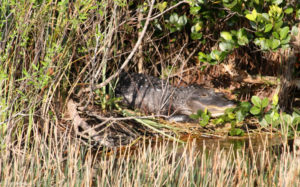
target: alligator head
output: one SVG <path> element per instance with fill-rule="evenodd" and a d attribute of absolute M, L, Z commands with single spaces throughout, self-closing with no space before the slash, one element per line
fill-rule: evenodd
<path fill-rule="evenodd" d="M 132 74 L 122 73 L 116 88 L 116 95 L 123 98 L 123 104 L 124 104 L 132 108 L 138 108 L 148 112 L 161 114 L 171 116 L 177 115 L 184 116 L 189 116 L 190 114 L 197 113 L 198 110 L 203 110 L 207 109 L 212 115 L 214 117 L 224 114 L 225 109 L 234 107 L 235 105 L 233 102 L 226 99 L 223 94 L 214 92 L 212 89 L 203 88 L 198 86 L 176 87 L 172 86 L 166 81 L 154 77 L 141 74 Z M 182 121 L 186 121 L 186 118 L 182 118 Z M 180 119 L 175 121 L 181 121 Z"/>
<path fill-rule="evenodd" d="M 201 88 L 203 87 L 188 86 L 190 87 L 181 88 L 179 92 L 176 95 L 176 100 L 184 100 L 184 103 L 180 103 L 180 105 L 176 104 L 175 105 L 176 110 L 178 110 L 178 113 L 188 115 L 192 114 L 197 113 L 198 109 L 203 111 L 206 109 L 211 113 L 212 117 L 216 117 L 224 114 L 225 110 L 229 108 L 232 108 L 236 106 L 235 103 L 225 98 L 224 94 L 215 92 L 213 89 Z"/>

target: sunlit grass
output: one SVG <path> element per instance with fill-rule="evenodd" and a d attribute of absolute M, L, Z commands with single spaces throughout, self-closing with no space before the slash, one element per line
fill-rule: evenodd
<path fill-rule="evenodd" d="M 138 186 L 142 185 L 159 186 L 165 185 L 194 186 L 231 186 L 240 185 L 245 186 L 263 185 L 268 186 L 272 185 L 287 186 L 299 184 L 300 180 L 300 159 L 292 152 L 285 150 L 280 154 L 273 153 L 268 146 L 262 146 L 260 151 L 249 154 L 251 148 L 243 148 L 238 150 L 230 149 L 225 150 L 218 147 L 196 147 L 193 141 L 189 143 L 183 144 L 176 142 L 171 142 L 166 140 L 149 142 L 145 140 L 130 147 L 117 148 L 113 150 L 97 150 L 89 148 L 76 139 L 67 134 L 63 134 L 59 137 L 54 134 L 46 138 L 40 137 L 35 137 L 31 142 L 31 146 L 27 147 L 22 145 L 23 140 L 19 139 L 3 148 L 0 153 L 0 167 L 1 185 L 8 186 L 19 184 L 25 185 L 65 185 L 70 186 L 79 185 L 90 186 L 88 185 L 105 186 Z M 53 132 L 58 131 L 55 128 Z"/>

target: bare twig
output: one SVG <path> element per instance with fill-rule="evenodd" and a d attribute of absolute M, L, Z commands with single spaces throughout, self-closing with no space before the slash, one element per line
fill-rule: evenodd
<path fill-rule="evenodd" d="M 182 1 L 178 3 L 167 9 L 161 13 L 151 18 L 150 17 L 150 21 L 151 21 L 163 15 L 167 12 L 179 6 L 180 5 L 186 3 L 187 4 L 191 3 L 188 1 Z"/>
<path fill-rule="evenodd" d="M 102 88 L 102 87 L 107 85 L 110 81 L 118 76 L 127 65 L 137 50 L 139 46 L 140 45 L 148 27 L 150 20 L 151 15 L 152 13 L 153 7 L 155 0 L 152 0 L 148 15 L 146 20 L 145 25 L 138 40 L 133 49 L 127 58 L 121 66 L 119 70 L 108 78 L 103 82 L 97 85 L 93 88 L 94 90 Z M 87 88 L 83 90 L 83 92 L 87 92 L 91 91 L 91 88 Z"/>

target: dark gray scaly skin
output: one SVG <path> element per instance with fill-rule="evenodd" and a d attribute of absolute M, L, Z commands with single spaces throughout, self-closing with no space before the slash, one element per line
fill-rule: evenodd
<path fill-rule="evenodd" d="M 189 115 L 195 113 L 199 110 L 205 110 L 206 107 L 211 112 L 213 117 L 224 114 L 225 108 L 231 108 L 235 106 L 233 102 L 226 99 L 223 94 L 214 92 L 212 89 L 209 89 L 198 86 L 176 87 L 170 85 L 167 81 L 151 76 L 133 73 L 134 74 L 122 73 L 120 76 L 116 89 L 116 97 L 123 97 L 122 103 L 132 108 L 138 108 L 143 110 L 146 112 L 164 115 L 172 117 L 168 118 L 173 121 L 190 121 Z"/>

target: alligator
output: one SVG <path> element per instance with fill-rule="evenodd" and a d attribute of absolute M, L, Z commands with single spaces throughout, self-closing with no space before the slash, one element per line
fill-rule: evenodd
<path fill-rule="evenodd" d="M 178 87 L 171 85 L 168 81 L 159 79 L 159 78 L 142 74 L 132 73 L 131 74 L 124 72 L 120 76 L 115 91 L 117 97 L 122 97 L 122 104 L 123 104 L 133 109 L 138 108 L 146 112 L 167 116 L 170 121 L 185 122 L 192 120 L 189 115 L 197 113 L 198 109 L 203 111 L 206 109 L 210 112 L 212 117 L 216 117 L 224 114 L 225 109 L 235 107 L 234 102 L 226 99 L 222 93 L 216 93 L 213 89 L 192 85 L 184 87 Z"/>

